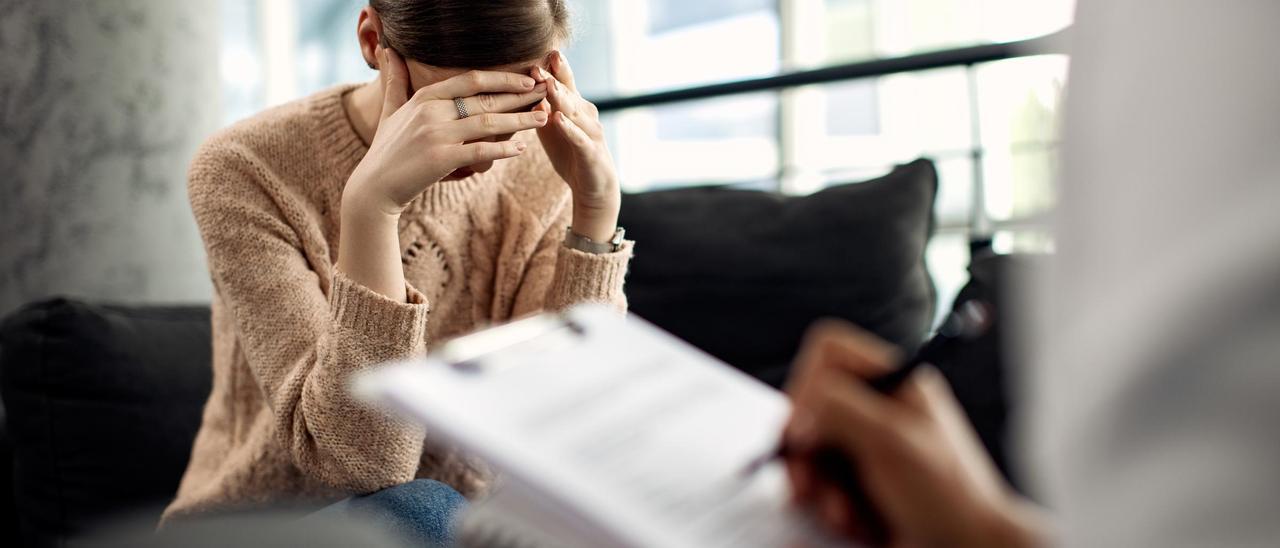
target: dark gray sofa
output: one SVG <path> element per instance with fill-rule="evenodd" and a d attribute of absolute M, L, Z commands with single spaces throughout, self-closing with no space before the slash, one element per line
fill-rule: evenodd
<path fill-rule="evenodd" d="M 932 228 L 932 205 L 938 182 L 932 163 L 923 160 L 904 165 L 880 179 L 838 186 L 798 199 L 759 192 L 718 188 L 686 189 L 630 195 L 625 198 L 621 222 L 638 244 L 626 288 L 632 311 L 766 382 L 779 386 L 806 326 L 820 316 L 844 317 L 905 348 L 919 345 L 933 316 L 935 295 L 922 256 Z M 61 546 L 105 520 L 126 513 L 151 521 L 173 494 L 186 463 L 209 385 L 209 313 L 206 306 L 125 307 L 56 299 L 31 304 L 8 317 L 0 328 L 0 388 L 7 420 L 0 422 L 0 465 L 6 510 L 0 540 L 11 546 Z"/>

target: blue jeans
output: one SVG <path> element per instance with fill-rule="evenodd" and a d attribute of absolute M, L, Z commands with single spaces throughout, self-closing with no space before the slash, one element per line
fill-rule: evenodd
<path fill-rule="evenodd" d="M 454 515 L 466 505 L 466 499 L 451 487 L 446 484 L 430 479 L 418 479 L 411 482 L 387 488 L 371 494 L 349 498 L 326 507 L 306 517 L 303 521 L 321 520 L 332 517 L 356 520 L 401 537 L 413 545 L 442 548 L 452 546 L 454 539 Z"/>

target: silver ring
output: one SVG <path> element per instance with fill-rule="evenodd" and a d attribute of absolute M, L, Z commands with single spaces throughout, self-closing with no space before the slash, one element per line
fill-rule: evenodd
<path fill-rule="evenodd" d="M 470 114 L 466 106 L 465 102 L 463 98 L 455 98 L 454 100 L 455 106 L 459 119 L 464 119 L 470 116 Z"/>

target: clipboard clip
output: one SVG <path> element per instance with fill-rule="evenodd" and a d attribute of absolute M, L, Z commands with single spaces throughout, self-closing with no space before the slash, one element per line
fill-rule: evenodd
<path fill-rule="evenodd" d="M 546 313 L 515 321 L 507 324 L 487 328 L 449 341 L 434 352 L 435 357 L 461 373 L 480 374 L 502 367 L 503 360 L 495 359 L 503 354 L 517 350 L 532 352 L 565 347 L 586 336 L 587 330 L 581 322 L 564 313 Z"/>

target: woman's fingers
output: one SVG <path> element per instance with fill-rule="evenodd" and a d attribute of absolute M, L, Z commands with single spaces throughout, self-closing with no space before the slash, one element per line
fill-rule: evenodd
<path fill-rule="evenodd" d="M 590 136 L 561 111 L 555 113 L 555 124 L 565 138 L 571 143 L 581 150 L 590 150 L 594 143 Z"/>
<path fill-rule="evenodd" d="M 546 72 L 539 67 L 535 66 L 531 68 L 529 75 L 534 79 L 538 86 L 542 86 L 544 90 L 544 97 L 538 104 L 533 107 L 533 111 L 551 112 L 550 105 L 545 96 L 550 93 L 550 82 Z"/>
<path fill-rule="evenodd" d="M 384 92 L 384 101 L 380 116 L 381 120 L 385 120 L 408 101 L 410 86 L 411 86 L 407 67 L 402 58 L 391 48 L 379 46 L 378 50 L 379 60 L 379 70 Z"/>
<path fill-rule="evenodd" d="M 566 85 L 543 70 L 543 82 L 547 82 L 547 101 L 551 109 L 565 114 L 574 120 L 578 120 L 582 110 L 579 105 L 580 97 Z"/>
<path fill-rule="evenodd" d="M 464 142 L 487 138 L 494 136 L 515 133 L 519 131 L 540 127 L 546 124 L 548 116 L 545 112 L 524 112 L 520 113 L 489 113 L 472 116 L 449 124 L 448 135 L 449 140 L 455 142 Z"/>
<path fill-rule="evenodd" d="M 526 145 L 520 140 L 511 140 L 494 142 L 484 141 L 459 145 L 451 147 L 450 155 L 451 164 L 455 166 L 464 166 L 484 163 L 518 156 L 526 149 Z"/>
<path fill-rule="evenodd" d="M 598 139 L 602 137 L 602 129 L 598 121 L 596 107 L 584 99 L 568 84 L 542 69 L 535 67 L 534 73 L 540 81 L 547 83 L 547 91 L 546 108 L 563 113 L 588 135 Z"/>
<path fill-rule="evenodd" d="M 547 99 L 552 110 L 566 113 L 571 117 L 577 112 L 576 95 L 572 93 L 561 83 L 556 79 L 547 74 L 544 80 L 547 85 Z"/>
<path fill-rule="evenodd" d="M 534 89 L 536 83 L 532 77 L 509 72 L 474 70 L 460 74 L 437 83 L 421 88 L 414 96 L 414 100 L 422 102 L 433 100 L 451 100 L 455 98 L 470 97 L 483 94 L 504 93 L 527 93 Z"/>
<path fill-rule="evenodd" d="M 507 113 L 522 108 L 543 100 L 546 95 L 546 84 L 540 82 L 531 91 L 523 93 L 500 93 L 484 94 L 463 98 L 469 114 L 474 115 L 486 113 Z"/>
<path fill-rule="evenodd" d="M 558 50 L 553 52 L 549 65 L 555 78 L 561 82 L 571 90 L 577 92 L 575 79 L 571 68 L 565 56 Z"/>

